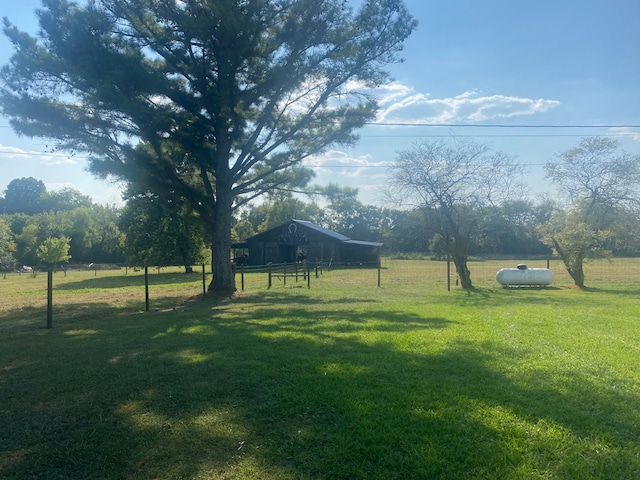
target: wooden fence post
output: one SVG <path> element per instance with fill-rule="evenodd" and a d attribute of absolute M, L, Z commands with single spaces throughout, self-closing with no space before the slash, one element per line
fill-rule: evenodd
<path fill-rule="evenodd" d="M 268 264 L 268 288 L 269 290 L 272 286 L 272 264 L 270 261 Z"/>

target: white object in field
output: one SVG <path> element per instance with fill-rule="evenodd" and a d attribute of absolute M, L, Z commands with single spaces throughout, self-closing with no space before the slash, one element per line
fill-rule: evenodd
<path fill-rule="evenodd" d="M 508 268 L 500 269 L 496 275 L 496 279 L 502 286 L 544 286 L 549 285 L 553 282 L 554 278 L 553 272 L 549 269 L 545 268 L 527 268 L 527 265 L 522 264 L 515 268 Z"/>

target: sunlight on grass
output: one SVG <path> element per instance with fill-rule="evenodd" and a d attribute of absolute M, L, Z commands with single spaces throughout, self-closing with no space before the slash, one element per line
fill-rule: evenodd
<path fill-rule="evenodd" d="M 215 328 L 211 325 L 195 325 L 187 327 L 180 329 L 180 333 L 195 335 L 214 335 L 217 333 Z"/>
<path fill-rule="evenodd" d="M 166 354 L 170 357 L 175 359 L 178 363 L 185 364 L 196 364 L 206 362 L 215 358 L 220 358 L 215 353 L 206 355 L 195 351 L 192 349 L 186 349 L 181 351 L 169 354 Z"/>
<path fill-rule="evenodd" d="M 100 331 L 95 329 L 78 329 L 76 330 L 68 330 L 64 332 L 64 335 L 71 336 L 78 336 L 83 335 L 81 336 L 90 335 L 96 335 L 100 333 Z"/>

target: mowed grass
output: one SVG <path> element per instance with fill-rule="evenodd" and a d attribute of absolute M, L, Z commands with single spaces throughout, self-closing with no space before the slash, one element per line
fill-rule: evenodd
<path fill-rule="evenodd" d="M 131 272 L 55 274 L 54 329 L 46 330 L 46 275 L 0 278 L 0 479 L 507 479 L 640 479 L 640 284 L 631 277 L 595 279 L 587 291 L 571 288 L 568 281 L 547 289 L 500 289 L 494 282 L 478 280 L 476 291 L 446 290 L 446 280 L 439 277 L 443 264 L 393 261 L 383 266 L 381 289 L 375 286 L 375 271 L 325 272 L 308 289 L 305 282 L 256 287 L 233 298 L 200 298 L 201 276 L 168 272 L 150 275 L 151 312 L 144 312 L 143 276 Z M 416 269 L 432 280 L 410 282 Z"/>

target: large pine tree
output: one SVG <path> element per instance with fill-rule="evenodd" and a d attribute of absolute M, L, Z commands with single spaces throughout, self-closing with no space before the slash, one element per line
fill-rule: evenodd
<path fill-rule="evenodd" d="M 342 0 L 90 0 L 82 5 L 64 0 L 43 0 L 44 7 L 37 12 L 41 28 L 38 39 L 24 33 L 5 20 L 4 31 L 13 44 L 16 52 L 0 74 L 0 100 L 3 113 L 11 117 L 14 129 L 22 135 L 55 138 L 62 149 L 89 153 L 92 170 L 99 175 L 122 179 L 144 192 L 177 195 L 197 211 L 212 235 L 213 279 L 209 290 L 232 291 L 236 289 L 229 256 L 232 209 L 263 193 L 284 186 L 305 183 L 311 175 L 299 163 L 334 143 L 353 143 L 356 129 L 374 118 L 378 104 L 366 91 L 388 80 L 386 65 L 398 60 L 398 52 L 416 24 L 401 0 L 366 0 L 355 10 Z"/>

